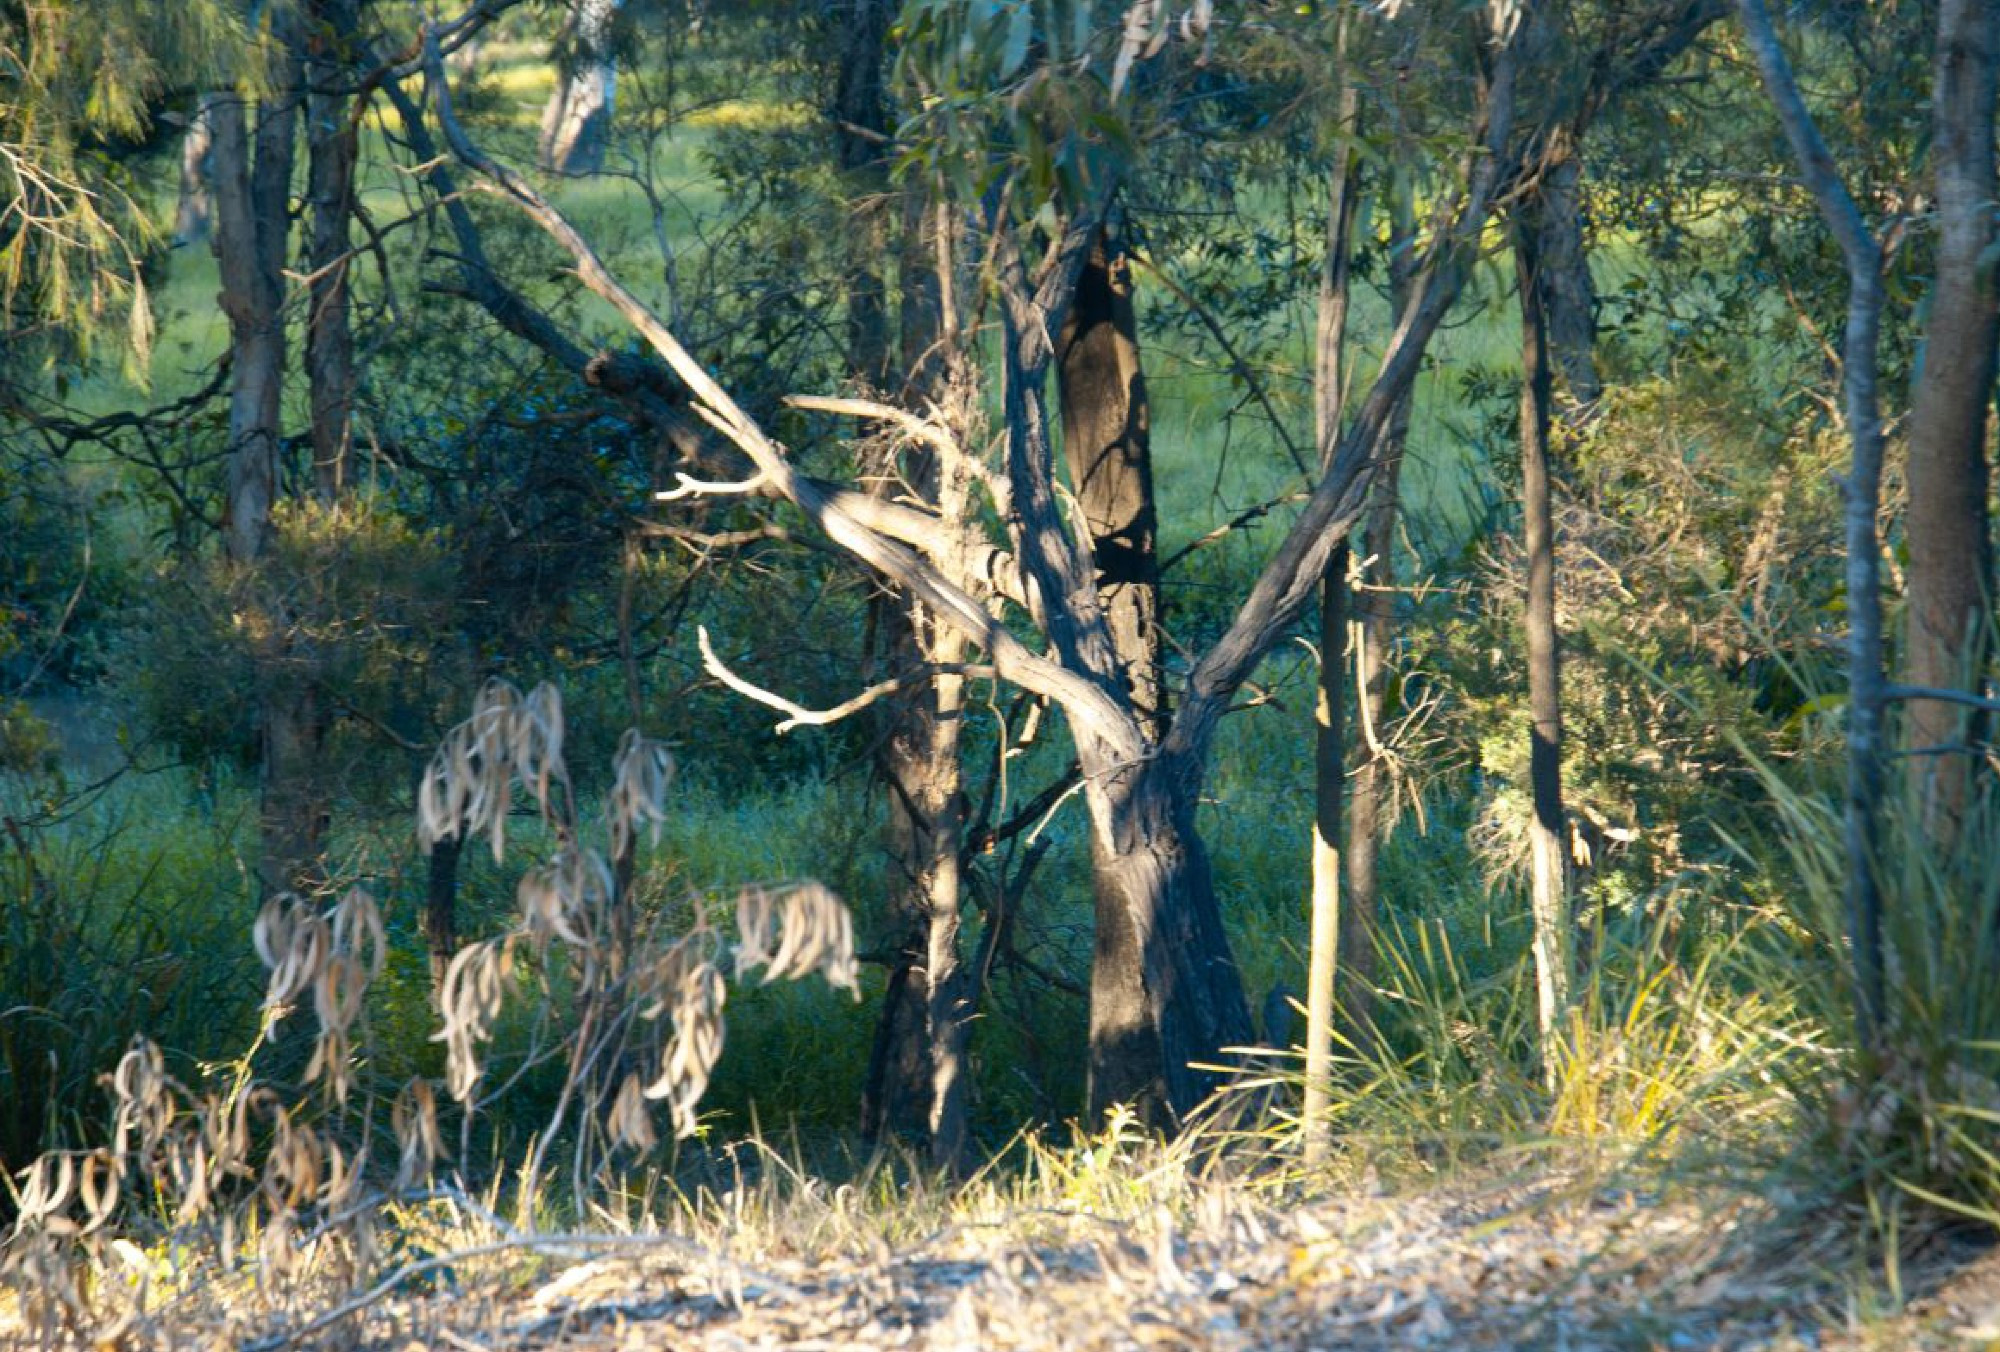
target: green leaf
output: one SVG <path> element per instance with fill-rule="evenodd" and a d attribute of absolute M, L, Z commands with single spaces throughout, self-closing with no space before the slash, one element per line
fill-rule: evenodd
<path fill-rule="evenodd" d="M 1010 14 L 999 76 L 1003 80 L 1010 79 L 1021 67 L 1025 61 L 1033 28 L 1032 8 L 1028 0 L 1019 0 Z"/>

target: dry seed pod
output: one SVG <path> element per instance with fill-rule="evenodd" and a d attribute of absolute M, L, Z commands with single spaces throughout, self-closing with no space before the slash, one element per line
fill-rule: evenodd
<path fill-rule="evenodd" d="M 673 1033 L 657 1079 L 643 1091 L 646 1098 L 667 1100 L 677 1137 L 686 1138 L 697 1131 L 695 1111 L 723 1049 L 725 1025 L 722 1013 L 727 989 L 722 975 L 711 962 L 702 961 L 686 966 L 667 995 L 671 1003 Z"/>
<path fill-rule="evenodd" d="M 465 1102 L 472 1095 L 483 1072 L 477 1053 L 478 1045 L 489 1037 L 493 1021 L 498 1017 L 512 968 L 510 947 L 503 941 L 469 944 L 454 957 L 440 989 L 440 1007 L 444 1026 L 431 1040 L 447 1043 L 447 1090 L 456 1101 Z"/>
<path fill-rule="evenodd" d="M 641 823 L 649 825 L 655 846 L 666 818 L 664 803 L 675 773 L 675 761 L 665 744 L 644 737 L 635 729 L 628 729 L 622 736 L 614 761 L 614 780 L 605 808 L 614 858 L 626 855 Z"/>
<path fill-rule="evenodd" d="M 437 1119 L 435 1097 L 428 1080 L 419 1077 L 411 1080 L 399 1094 L 392 1108 L 392 1126 L 399 1148 L 399 1165 L 394 1186 L 396 1191 L 401 1192 L 430 1176 L 436 1160 L 445 1154 Z"/>
<path fill-rule="evenodd" d="M 641 1078 L 634 1072 L 625 1077 L 614 1100 L 607 1125 L 613 1143 L 644 1153 L 658 1144 L 658 1138 L 647 1107 Z"/>

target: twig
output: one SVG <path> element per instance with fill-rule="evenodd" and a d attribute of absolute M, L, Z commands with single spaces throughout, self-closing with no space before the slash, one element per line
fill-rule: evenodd
<path fill-rule="evenodd" d="M 827 710 L 815 711 L 752 684 L 730 671 L 714 652 L 705 626 L 700 626 L 696 632 L 705 670 L 729 688 L 757 702 L 785 713 L 789 716 L 775 726 L 775 732 L 783 734 L 798 726 L 822 726 L 836 722 L 903 688 L 940 675 L 957 675 L 991 680 L 997 674 L 992 666 L 959 664 L 938 664 L 921 667 L 894 679 L 875 684 L 846 701 Z"/>

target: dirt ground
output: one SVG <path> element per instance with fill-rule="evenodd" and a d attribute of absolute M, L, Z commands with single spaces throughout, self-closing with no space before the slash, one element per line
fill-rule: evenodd
<path fill-rule="evenodd" d="M 272 1351 L 294 1347 L 436 1352 L 812 1349 L 1178 1349 L 1244 1352 L 1254 1349 L 1915 1349 L 2000 1348 L 2000 1251 L 1969 1237 L 1936 1231 L 1897 1265 L 1898 1303 L 1880 1265 L 1854 1256 L 1851 1218 L 1787 1219 L 1768 1197 L 1665 1198 L 1637 1190 L 1545 1178 L 1531 1182 L 1494 1180 L 1413 1196 L 1360 1196 L 1283 1209 L 1220 1188 L 1175 1221 L 1163 1210 L 1128 1222 L 1051 1209 L 950 1226 L 899 1251 L 741 1261 L 728 1252 L 665 1236 L 520 1236 L 475 1250 L 417 1256 L 368 1293 L 315 1310 L 204 1326 L 200 1319 L 133 1330 L 133 1343 Z"/>

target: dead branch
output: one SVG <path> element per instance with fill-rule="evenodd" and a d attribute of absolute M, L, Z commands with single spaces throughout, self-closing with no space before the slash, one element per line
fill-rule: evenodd
<path fill-rule="evenodd" d="M 810 710 L 775 693 L 754 685 L 730 670 L 714 652 L 705 626 L 697 627 L 697 636 L 705 670 L 730 689 L 754 701 L 788 714 L 787 718 L 775 725 L 774 731 L 781 735 L 799 726 L 823 726 L 832 724 L 910 686 L 927 682 L 940 675 L 957 675 L 966 677 L 992 679 L 997 674 L 991 666 L 950 663 L 924 665 L 896 678 L 873 685 L 840 704 L 825 710 Z"/>

